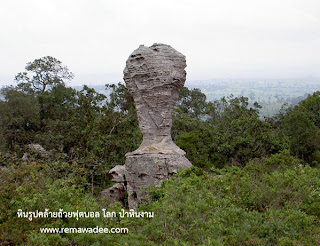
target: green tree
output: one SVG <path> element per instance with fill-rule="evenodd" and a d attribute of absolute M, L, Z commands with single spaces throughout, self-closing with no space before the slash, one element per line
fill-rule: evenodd
<path fill-rule="evenodd" d="M 182 112 L 186 113 L 191 117 L 198 117 L 202 116 L 207 113 L 206 112 L 208 104 L 206 101 L 206 94 L 202 93 L 200 89 L 194 89 L 190 90 L 186 87 L 183 87 L 180 92 L 179 97 L 177 104 L 177 105 L 182 111 Z"/>
<path fill-rule="evenodd" d="M 290 145 L 290 149 L 293 154 L 305 160 L 310 162 L 314 161 L 319 161 L 315 156 L 320 149 L 320 129 L 315 125 L 314 118 L 310 112 L 303 111 L 297 108 L 296 108 L 291 111 L 287 112 L 282 121 L 280 133 L 283 135 L 288 137 Z"/>
<path fill-rule="evenodd" d="M 20 91 L 13 87 L 6 87 L 1 90 L 0 93 L 4 98 L 4 100 L 0 102 L 0 117 L 1 139 L 2 145 L 10 150 L 15 151 L 20 151 L 23 145 L 30 143 L 33 140 L 36 133 L 39 129 L 39 106 L 35 97 L 31 95 L 28 95 L 21 91 Z"/>
<path fill-rule="evenodd" d="M 282 138 L 277 138 L 276 134 L 273 132 L 270 124 L 259 119 L 259 111 L 260 105 L 256 104 L 249 108 L 248 99 L 244 97 L 236 98 L 232 96 L 228 98 L 224 98 L 206 104 L 206 117 L 195 118 L 178 107 L 175 111 L 172 131 L 173 135 L 173 139 L 177 141 L 177 145 L 185 150 L 190 161 L 196 166 L 209 168 L 213 165 L 217 167 L 222 167 L 227 164 L 243 166 L 252 158 L 256 158 L 269 155 L 285 148 L 285 142 Z"/>
<path fill-rule="evenodd" d="M 278 114 L 266 120 L 272 124 L 272 125 L 279 138 L 287 138 L 290 148 L 291 153 L 302 159 L 311 163 L 313 162 L 316 166 L 320 161 L 320 92 L 317 91 L 303 100 L 295 106 L 284 104 Z"/>
<path fill-rule="evenodd" d="M 41 131 L 38 131 L 35 140 L 44 147 L 51 150 L 54 149 L 59 151 L 68 152 L 73 145 L 75 141 L 69 134 L 70 130 L 75 123 L 72 121 L 74 116 L 77 105 L 77 101 L 76 90 L 72 88 L 65 87 L 64 85 L 57 85 L 50 90 L 38 95 L 38 100 L 40 96 L 43 107 L 42 118 L 42 126 Z"/>
<path fill-rule="evenodd" d="M 29 94 L 33 94 L 37 95 L 38 102 L 40 106 L 40 126 L 43 128 L 45 125 L 44 121 L 46 112 L 45 111 L 44 93 L 48 90 L 50 90 L 56 86 L 60 85 L 65 86 L 64 80 L 70 80 L 75 76 L 66 66 L 62 65 L 62 62 L 55 58 L 50 56 L 46 56 L 27 63 L 25 68 L 26 72 L 21 72 L 16 75 L 15 79 L 18 84 L 18 88 Z"/>
<path fill-rule="evenodd" d="M 63 85 L 65 84 L 64 80 L 70 80 L 75 76 L 66 66 L 62 65 L 62 62 L 55 58 L 50 56 L 46 56 L 41 58 L 40 58 L 28 63 L 25 68 L 26 72 L 21 72 L 16 75 L 15 79 L 17 82 L 19 87 L 23 88 L 23 90 L 32 93 L 42 93 L 47 90 L 57 85 Z"/>
<path fill-rule="evenodd" d="M 314 92 L 311 96 L 310 94 L 305 100 L 302 100 L 299 104 L 299 108 L 300 106 L 301 110 L 309 112 L 311 114 L 313 121 L 316 126 L 320 128 L 320 91 L 316 91 L 318 92 Z"/>

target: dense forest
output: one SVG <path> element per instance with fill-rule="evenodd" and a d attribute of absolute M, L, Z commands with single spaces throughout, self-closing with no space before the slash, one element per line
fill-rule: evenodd
<path fill-rule="evenodd" d="M 17 218 L 18 208 L 27 211 L 60 211 L 100 211 L 104 208 L 110 211 L 119 211 L 127 208 L 126 198 L 121 202 L 108 205 L 98 194 L 104 189 L 113 185 L 107 172 L 116 165 L 124 165 L 125 154 L 136 149 L 142 141 L 133 99 L 123 83 L 105 85 L 106 94 L 102 94 L 85 85 L 80 91 L 66 86 L 66 82 L 74 77 L 73 73 L 56 58 L 47 56 L 28 63 L 25 71 L 17 74 L 15 86 L 1 88 L 0 102 L 0 245 L 320 245 L 320 91 L 315 92 L 294 106 L 284 105 L 279 113 L 271 117 L 259 118 L 261 107 L 257 102 L 250 106 L 246 97 L 229 96 L 213 101 L 207 101 L 205 94 L 198 89 L 183 88 L 173 114 L 172 138 L 179 147 L 186 151 L 186 156 L 193 164 L 192 168 L 181 172 L 158 187 L 149 187 L 152 200 L 140 206 L 138 211 L 154 211 L 154 218 L 63 218 Z M 97 227 L 128 227 L 128 234 L 67 234 L 40 234 L 39 227 Z"/>

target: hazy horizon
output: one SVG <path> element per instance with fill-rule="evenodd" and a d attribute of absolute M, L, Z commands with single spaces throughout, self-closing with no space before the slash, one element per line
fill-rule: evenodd
<path fill-rule="evenodd" d="M 190 84 L 199 83 L 204 83 L 209 85 L 216 83 L 222 83 L 227 81 L 232 82 L 232 81 L 237 82 L 265 81 L 284 81 L 305 82 L 309 81 L 313 82 L 320 81 L 320 77 L 309 76 L 301 77 L 212 77 L 205 78 L 205 77 L 190 79 L 187 74 L 186 86 Z M 75 86 L 89 85 L 96 86 L 107 84 L 116 84 L 120 82 L 124 84 L 123 78 L 119 76 L 113 75 L 85 74 L 80 77 L 76 75 L 74 79 L 70 81 L 66 81 L 66 86 L 74 87 Z M 13 86 L 17 85 L 13 78 L 9 79 L 4 79 L 0 74 L 0 88 L 7 86 Z"/>

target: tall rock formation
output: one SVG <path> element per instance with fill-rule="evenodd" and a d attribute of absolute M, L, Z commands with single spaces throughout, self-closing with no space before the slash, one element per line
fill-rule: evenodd
<path fill-rule="evenodd" d="M 185 56 L 180 53 L 168 45 L 160 44 L 154 44 L 150 48 L 142 45 L 129 56 L 124 71 L 124 79 L 128 89 L 134 99 L 138 116 L 140 129 L 143 135 L 143 140 L 140 146 L 137 150 L 126 154 L 126 163 L 125 163 L 127 187 L 129 196 L 129 207 L 134 208 L 143 201 L 144 196 L 148 199 L 148 194 L 142 190 L 152 184 L 160 185 L 161 181 L 168 178 L 180 169 L 191 167 L 191 163 L 184 157 L 185 152 L 181 149 L 173 142 L 171 137 L 172 117 L 173 109 L 179 97 L 179 93 L 185 82 L 186 78 L 186 74 L 185 70 L 186 64 Z"/>

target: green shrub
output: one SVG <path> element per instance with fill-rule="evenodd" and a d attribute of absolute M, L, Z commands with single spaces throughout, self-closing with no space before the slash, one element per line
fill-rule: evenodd
<path fill-rule="evenodd" d="M 160 188 L 153 188 L 152 193 L 154 201 L 142 208 L 155 211 L 155 218 L 146 224 L 132 225 L 136 234 L 142 235 L 154 244 L 169 245 L 317 245 L 320 237 L 320 224 L 318 219 L 320 215 L 319 205 L 320 170 L 300 165 L 298 160 L 292 159 L 284 152 L 266 159 L 263 164 L 267 168 L 258 173 L 252 166 L 243 170 L 237 167 L 227 167 L 220 170 L 216 169 L 208 173 L 197 173 L 197 167 L 182 172 L 172 180 L 165 181 Z M 288 163 L 293 160 L 297 165 Z M 277 162 L 279 170 L 275 169 Z"/>

